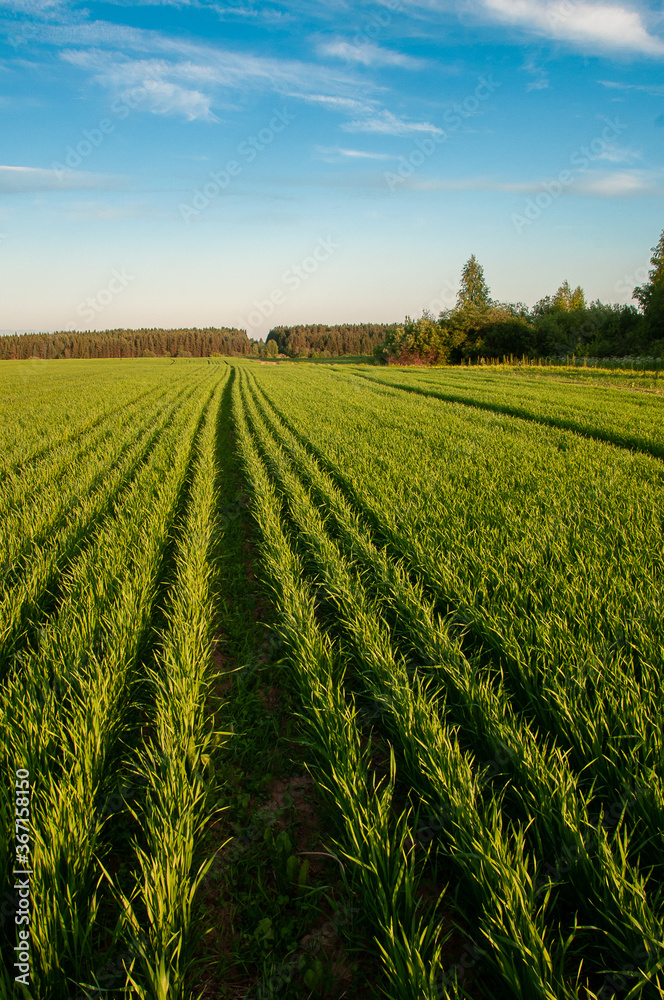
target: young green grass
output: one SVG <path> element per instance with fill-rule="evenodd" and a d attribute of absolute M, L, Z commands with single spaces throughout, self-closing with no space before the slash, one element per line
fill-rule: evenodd
<path fill-rule="evenodd" d="M 136 780 L 148 779 L 138 812 L 132 805 L 128 806 L 140 830 L 135 842 L 134 886 L 129 895 L 118 891 L 123 913 L 122 940 L 137 960 L 127 978 L 138 996 L 147 1000 L 182 1000 L 193 995 L 190 988 L 191 970 L 201 929 L 195 906 L 196 893 L 214 859 L 201 857 L 202 832 L 210 818 L 210 754 L 216 735 L 204 711 L 211 681 L 212 635 L 217 612 L 213 598 L 212 550 L 215 539 L 215 439 L 216 419 L 223 382 L 209 399 L 199 441 L 188 505 L 175 558 L 177 576 L 168 601 L 166 630 L 159 639 L 155 665 L 148 673 L 147 710 L 155 735 L 138 748 L 134 769 Z"/>

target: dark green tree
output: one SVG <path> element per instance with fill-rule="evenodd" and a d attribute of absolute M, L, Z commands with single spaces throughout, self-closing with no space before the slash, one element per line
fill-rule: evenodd
<path fill-rule="evenodd" d="M 420 319 L 416 320 L 406 317 L 404 325 L 389 330 L 382 346 L 374 348 L 374 353 L 383 361 L 399 364 L 446 364 L 449 358 L 450 351 L 441 326 L 433 317 L 426 313 Z"/>
<path fill-rule="evenodd" d="M 554 295 L 551 301 L 552 308 L 566 311 L 570 311 L 586 308 L 586 304 L 584 292 L 580 286 L 573 290 L 570 287 L 569 283 L 566 279 L 561 285 Z"/>
<path fill-rule="evenodd" d="M 448 349 L 450 360 L 458 361 L 464 356 L 472 356 L 480 351 L 486 329 L 489 325 L 503 318 L 502 311 L 492 300 L 484 275 L 483 267 L 478 263 L 475 255 L 471 255 L 463 268 L 460 287 L 455 308 L 440 315 L 440 322 L 443 332 L 444 341 Z"/>
<path fill-rule="evenodd" d="M 659 340 L 664 338 L 664 229 L 656 247 L 652 247 L 652 256 L 650 261 L 652 268 L 649 273 L 649 281 L 645 284 L 634 289 L 634 297 L 638 300 L 645 319 L 647 335 L 652 340 Z"/>
<path fill-rule="evenodd" d="M 475 255 L 471 255 L 464 267 L 462 273 L 460 290 L 457 295 L 456 312 L 480 315 L 487 312 L 492 304 L 489 290 L 484 277 L 483 267 L 478 263 Z"/>

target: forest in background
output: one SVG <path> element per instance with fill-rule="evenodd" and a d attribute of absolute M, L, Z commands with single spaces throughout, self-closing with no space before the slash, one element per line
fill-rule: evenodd
<path fill-rule="evenodd" d="M 397 328 L 397 324 L 360 324 L 280 326 L 270 331 L 266 341 L 250 339 L 245 331 L 231 328 L 114 330 L 101 332 L 71 332 L 14 334 L 0 338 L 0 360 L 66 359 L 181 357 L 240 356 L 268 357 L 280 354 L 292 357 L 327 357 L 349 355 L 371 355 Z"/>
<path fill-rule="evenodd" d="M 197 357 L 247 355 L 251 353 L 251 344 L 245 331 L 231 328 L 181 329 L 167 330 L 153 329 L 70 332 L 13 334 L 0 338 L 0 360 L 55 359 L 76 359 L 162 357 Z"/>

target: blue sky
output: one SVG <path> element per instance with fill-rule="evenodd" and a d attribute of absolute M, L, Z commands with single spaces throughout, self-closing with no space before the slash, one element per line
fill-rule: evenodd
<path fill-rule="evenodd" d="M 533 303 L 567 279 L 601 301 L 630 302 L 631 288 L 644 279 L 651 249 L 664 227 L 664 14 L 656 3 L 559 0 L 408 0 L 255 3 L 251 0 L 79 3 L 0 0 L 0 329 L 88 329 L 236 325 L 261 338 L 274 324 L 391 321 L 453 306 L 461 268 L 472 252 L 482 264 L 494 299 Z"/>

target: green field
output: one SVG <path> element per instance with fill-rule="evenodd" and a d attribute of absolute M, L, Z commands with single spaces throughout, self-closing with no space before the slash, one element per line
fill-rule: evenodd
<path fill-rule="evenodd" d="M 0 367 L 0 575 L 0 714 L 2 729 L 2 993 L 37 1000 L 317 997 L 632 1000 L 664 997 L 664 798 L 663 591 L 664 400 L 658 379 L 632 373 L 528 368 L 399 369 L 357 364 L 275 364 L 217 359 L 3 362 Z M 16 957 L 30 967 L 25 986 L 16 981 Z"/>

